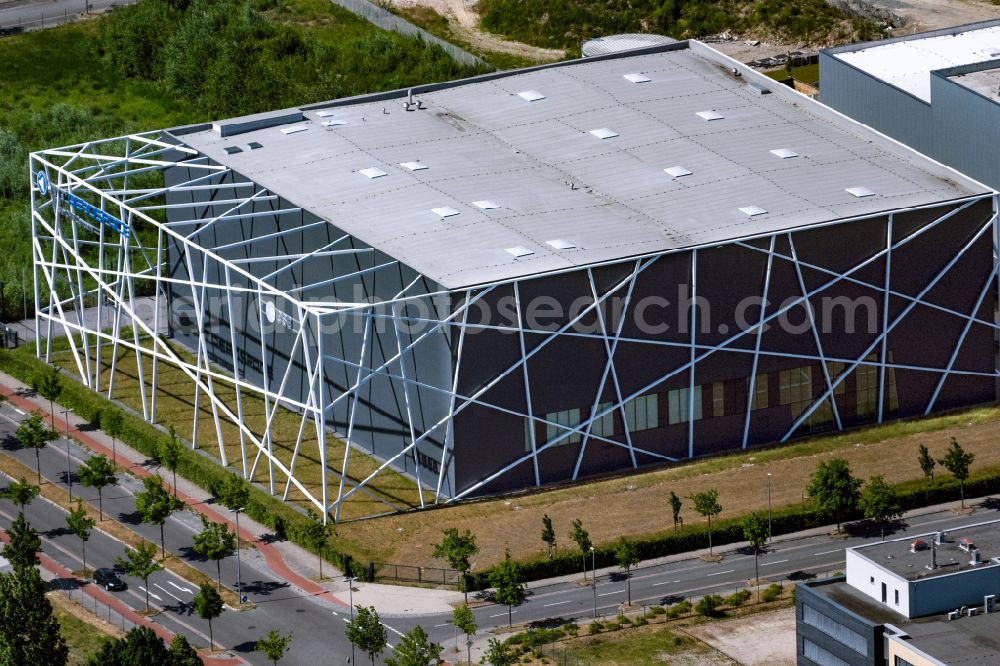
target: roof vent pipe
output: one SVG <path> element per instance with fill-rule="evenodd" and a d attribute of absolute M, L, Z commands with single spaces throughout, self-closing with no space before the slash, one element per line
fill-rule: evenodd
<path fill-rule="evenodd" d="M 413 90 L 414 89 L 410 88 L 407 93 L 407 103 L 409 104 L 413 104 Z"/>
<path fill-rule="evenodd" d="M 946 531 L 938 531 L 935 535 L 934 543 L 937 545 L 944 545 L 946 538 Z"/>

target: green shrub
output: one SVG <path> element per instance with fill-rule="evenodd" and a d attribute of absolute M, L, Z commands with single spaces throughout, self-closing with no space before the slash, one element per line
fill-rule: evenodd
<path fill-rule="evenodd" d="M 783 587 L 777 583 L 771 583 L 761 594 L 761 600 L 766 603 L 772 602 L 778 599 L 782 595 Z"/>
<path fill-rule="evenodd" d="M 666 609 L 660 605 L 655 605 L 650 608 L 648 612 L 652 615 L 661 615 L 666 613 Z"/>
<path fill-rule="evenodd" d="M 724 600 L 724 605 L 728 606 L 732 608 L 738 608 L 751 599 L 752 594 L 748 589 L 742 589 L 728 596 Z"/>
<path fill-rule="evenodd" d="M 665 611 L 668 617 L 672 619 L 675 619 L 683 615 L 690 613 L 691 609 L 691 603 L 687 600 L 683 600 L 675 604 Z"/>
<path fill-rule="evenodd" d="M 595 620 L 588 625 L 588 634 L 597 634 L 601 633 L 604 629 L 604 624 L 600 621 Z"/>
<path fill-rule="evenodd" d="M 724 603 L 722 597 L 716 594 L 709 594 L 701 598 L 696 605 L 695 610 L 700 614 L 707 617 L 713 617 L 718 615 L 718 608 Z"/>
<path fill-rule="evenodd" d="M 576 637 L 579 632 L 579 625 L 572 622 L 568 622 L 561 626 L 562 631 L 567 635 L 572 637 Z"/>

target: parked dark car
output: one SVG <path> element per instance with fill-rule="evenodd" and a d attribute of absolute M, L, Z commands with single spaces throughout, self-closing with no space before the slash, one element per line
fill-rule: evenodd
<path fill-rule="evenodd" d="M 126 584 L 120 579 L 113 569 L 109 568 L 99 568 L 94 573 L 94 583 L 109 591 L 121 591 L 127 588 Z"/>

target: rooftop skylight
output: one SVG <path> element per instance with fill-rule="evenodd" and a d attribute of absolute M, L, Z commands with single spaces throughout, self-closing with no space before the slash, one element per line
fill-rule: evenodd
<path fill-rule="evenodd" d="M 544 242 L 555 249 L 562 250 L 572 249 L 577 246 L 571 242 L 564 239 L 555 239 L 549 240 Z"/>
<path fill-rule="evenodd" d="M 370 179 L 374 179 L 388 175 L 387 172 L 375 167 L 368 168 L 362 169 L 358 172 Z"/>
<path fill-rule="evenodd" d="M 798 153 L 788 148 L 780 148 L 778 149 L 770 150 L 770 153 L 782 159 L 787 159 L 797 157 Z"/>
<path fill-rule="evenodd" d="M 399 165 L 411 171 L 415 171 L 422 170 L 430 168 L 419 161 L 411 161 L 409 162 L 403 162 Z"/>
<path fill-rule="evenodd" d="M 640 83 L 649 82 L 652 80 L 650 78 L 640 73 L 632 73 L 623 75 L 625 79 L 632 83 Z"/>
<path fill-rule="evenodd" d="M 453 208 L 449 207 L 437 207 L 430 210 L 440 217 L 445 218 L 458 215 L 459 211 Z"/>
<path fill-rule="evenodd" d="M 606 139 L 616 137 L 620 135 L 607 127 L 595 129 L 590 131 L 591 134 L 601 139 Z"/>
<path fill-rule="evenodd" d="M 528 90 L 517 93 L 517 95 L 526 101 L 531 102 L 540 100 L 545 99 L 545 95 L 536 90 Z"/>
<path fill-rule="evenodd" d="M 704 111 L 701 111 L 696 114 L 704 120 L 709 121 L 719 120 L 724 118 L 724 116 L 717 112 L 713 110 L 708 110 Z"/>
<path fill-rule="evenodd" d="M 512 255 L 514 258 L 518 258 L 534 254 L 534 251 L 522 246 L 513 246 L 515 247 L 505 248 L 505 251 Z"/>
<path fill-rule="evenodd" d="M 847 192 L 856 197 L 861 198 L 871 196 L 876 193 L 872 190 L 863 186 L 857 186 L 855 187 L 846 188 Z"/>
<path fill-rule="evenodd" d="M 768 211 L 765 209 L 758 206 L 748 206 L 739 208 L 740 211 L 746 215 L 752 217 L 759 215 L 766 214 Z"/>
<path fill-rule="evenodd" d="M 307 126 L 298 125 L 300 126 L 296 126 L 284 128 L 280 130 L 283 134 L 290 134 L 302 132 L 308 130 Z"/>
<path fill-rule="evenodd" d="M 677 178 L 693 174 L 691 173 L 693 172 L 680 165 L 667 168 L 665 168 L 664 171 L 673 178 Z"/>

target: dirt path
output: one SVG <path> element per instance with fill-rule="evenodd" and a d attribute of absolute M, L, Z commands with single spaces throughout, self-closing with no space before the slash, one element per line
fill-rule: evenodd
<path fill-rule="evenodd" d="M 462 0 L 389 0 L 392 6 L 402 9 L 420 7 L 431 9 L 447 19 L 451 30 L 459 39 L 466 42 L 475 50 L 507 54 L 525 58 L 541 63 L 559 60 L 565 57 L 565 51 L 541 48 L 519 42 L 507 40 L 479 29 L 479 16 L 474 7 L 476 1 Z"/>

